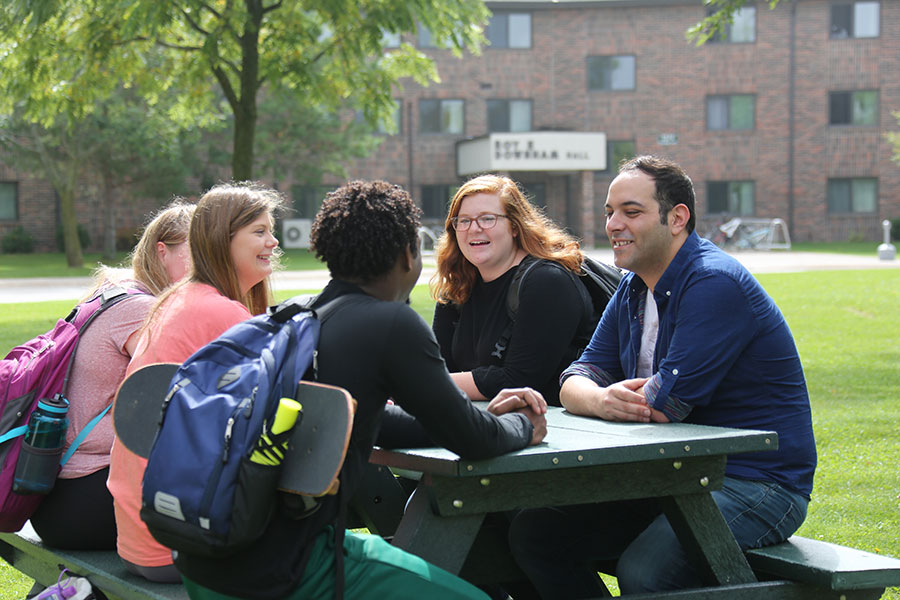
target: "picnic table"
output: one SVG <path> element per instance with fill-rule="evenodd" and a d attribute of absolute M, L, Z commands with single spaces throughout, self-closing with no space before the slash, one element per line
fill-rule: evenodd
<path fill-rule="evenodd" d="M 391 450 L 375 449 L 370 462 L 390 467 L 396 472 L 421 474 L 418 484 L 391 542 L 451 572 L 479 582 L 502 579 L 500 561 L 509 554 L 494 547 L 480 552 L 474 546 L 488 514 L 527 508 L 658 497 L 682 544 L 710 585 L 728 586 L 758 582 L 753 572 L 709 493 L 722 487 L 727 454 L 777 449 L 777 436 L 774 432 L 679 424 L 615 423 L 573 415 L 560 408 L 551 407 L 547 415 L 548 432 L 543 444 L 491 459 L 468 461 L 447 450 L 438 448 Z M 480 558 L 467 561 L 471 554 Z"/>

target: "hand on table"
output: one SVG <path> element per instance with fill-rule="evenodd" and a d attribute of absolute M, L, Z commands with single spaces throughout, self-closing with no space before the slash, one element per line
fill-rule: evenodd
<path fill-rule="evenodd" d="M 547 428 L 545 415 L 547 411 L 547 404 L 541 393 L 533 389 L 525 387 L 526 388 L 510 388 L 501 390 L 488 405 L 487 411 L 497 416 L 511 412 L 518 412 L 524 414 L 533 425 L 533 431 L 531 445 L 539 444 L 546 436 Z"/>

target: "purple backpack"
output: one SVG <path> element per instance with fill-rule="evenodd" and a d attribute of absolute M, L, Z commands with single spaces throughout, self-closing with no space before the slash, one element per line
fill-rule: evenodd
<path fill-rule="evenodd" d="M 0 531 L 17 532 L 36 510 L 44 496 L 37 494 L 19 494 L 12 491 L 14 474 L 28 420 L 40 400 L 62 394 L 65 398 L 70 373 L 80 336 L 94 319 L 106 309 L 140 291 L 111 287 L 87 301 L 77 305 L 65 319 L 60 319 L 53 329 L 11 350 L 0 364 Z M 62 458 L 62 467 L 87 434 L 109 409 L 104 411 L 87 425 Z"/>

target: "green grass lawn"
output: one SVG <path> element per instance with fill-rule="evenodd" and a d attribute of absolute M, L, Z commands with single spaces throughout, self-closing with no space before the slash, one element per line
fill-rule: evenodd
<path fill-rule="evenodd" d="M 900 396 L 900 310 L 900 270 L 837 271 L 759 275 L 759 279 L 783 310 L 797 341 L 809 385 L 819 456 L 819 463 L 809 515 L 798 534 L 900 558 L 900 477 L 896 476 L 900 458 L 900 443 L 896 423 L 896 404 Z M 4 354 L 14 345 L 47 329 L 70 308 L 71 302 L 48 302 L 26 306 L 0 304 L 0 349 Z M 0 600 L 20 599 L 32 583 L 0 560 Z M 425 286 L 418 286 L 412 297 L 413 307 L 430 323 L 433 306 Z M 891 588 L 882 598 L 889 600 L 900 600 L 900 588 Z M 299 292 L 292 291 L 278 294 L 284 298 Z"/>

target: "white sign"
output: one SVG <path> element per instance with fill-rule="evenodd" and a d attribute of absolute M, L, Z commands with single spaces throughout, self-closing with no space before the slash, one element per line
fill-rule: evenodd
<path fill-rule="evenodd" d="M 312 221 L 311 219 L 288 219 L 283 221 L 283 246 L 286 248 L 308 248 L 310 244 L 310 236 Z"/>
<path fill-rule="evenodd" d="M 657 141 L 659 145 L 678 145 L 678 135 L 675 133 L 663 133 L 658 135 Z"/>
<path fill-rule="evenodd" d="M 602 133 L 570 132 L 529 132 L 525 133 L 493 133 L 486 136 L 457 143 L 457 173 L 462 176 L 489 171 L 567 171 L 604 170 L 606 166 L 606 135 Z"/>

